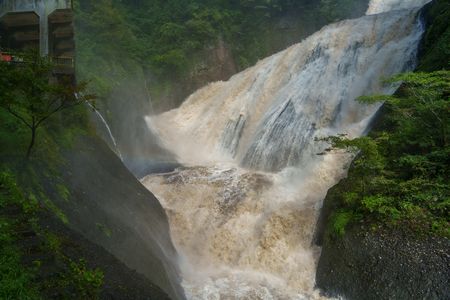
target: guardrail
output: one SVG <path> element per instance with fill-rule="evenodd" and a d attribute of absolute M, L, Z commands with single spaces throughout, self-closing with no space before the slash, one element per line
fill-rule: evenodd
<path fill-rule="evenodd" d="M 50 57 L 50 62 L 54 65 L 53 70 L 53 74 L 74 74 L 75 68 L 75 59 L 72 57 L 57 56 L 59 57 Z M 14 54 L 10 52 L 0 52 L 0 60 L 9 64 L 15 64 L 20 65 L 28 63 L 24 58 L 19 55 Z"/>
<path fill-rule="evenodd" d="M 75 65 L 75 61 L 73 57 L 56 56 L 54 57 L 50 57 L 50 61 L 55 65 L 57 66 L 61 66 L 74 67 Z M 24 62 L 24 60 L 21 56 L 11 52 L 0 51 L 0 59 L 1 61 L 10 62 Z"/>
<path fill-rule="evenodd" d="M 63 57 L 60 56 L 56 57 L 52 57 L 51 60 L 56 66 L 69 67 L 74 68 L 75 66 L 75 61 L 73 57 Z"/>
<path fill-rule="evenodd" d="M 3 61 L 11 63 L 21 63 L 23 62 L 23 58 L 17 56 L 12 53 L 8 52 L 0 52 L 0 60 Z"/>

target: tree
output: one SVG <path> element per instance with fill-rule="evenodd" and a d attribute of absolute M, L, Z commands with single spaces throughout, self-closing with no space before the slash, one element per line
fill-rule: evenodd
<path fill-rule="evenodd" d="M 334 224 L 338 232 L 342 232 L 346 224 L 356 218 L 393 225 L 402 223 L 415 230 L 450 236 L 450 188 L 448 184 L 450 176 L 450 97 L 450 71 L 438 71 L 430 73 L 408 73 L 395 76 L 386 82 L 402 82 L 402 86 L 394 96 L 380 95 L 360 97 L 357 101 L 368 104 L 384 101 L 384 110 L 382 122 L 368 136 L 350 140 L 344 135 L 321 138 L 332 146 L 324 152 L 338 151 L 342 150 L 358 154 L 340 191 L 338 199 L 340 209 Z"/>
<path fill-rule="evenodd" d="M 36 141 L 37 133 L 38 129 L 52 116 L 61 111 L 74 107 L 83 103 L 94 99 L 93 95 L 83 95 L 82 92 L 86 87 L 86 83 L 82 83 L 78 85 L 74 85 L 69 77 L 61 77 L 57 79 L 51 74 L 55 67 L 47 57 L 41 57 L 37 52 L 30 52 L 22 53 L 15 57 L 20 57 L 23 62 L 17 63 L 0 62 L 0 107 L 19 120 L 25 126 L 30 130 L 30 140 L 25 157 L 29 158 Z"/>

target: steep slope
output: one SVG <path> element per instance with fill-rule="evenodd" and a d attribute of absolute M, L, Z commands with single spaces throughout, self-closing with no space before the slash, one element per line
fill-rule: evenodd
<path fill-rule="evenodd" d="M 342 296 L 348 299 L 411 299 L 415 298 L 432 299 L 445 299 L 450 293 L 448 283 L 450 279 L 450 239 L 436 233 L 437 229 L 448 232 L 448 212 L 446 222 L 439 227 L 437 220 L 434 226 L 421 225 L 421 212 L 426 210 L 419 209 L 417 215 L 408 221 L 390 223 L 374 219 L 367 215 L 359 215 L 359 221 L 353 221 L 346 225 L 349 219 L 342 218 L 339 225 L 336 215 L 350 205 L 345 200 L 345 196 L 357 191 L 355 180 L 356 173 L 354 165 L 349 171 L 348 178 L 343 180 L 329 191 L 325 200 L 317 232 L 318 244 L 322 246 L 322 253 L 319 262 L 316 278 L 317 284 L 327 295 Z M 427 6 L 422 10 L 424 21 L 427 27 L 422 43 L 418 67 L 420 71 L 448 70 L 449 49 L 450 45 L 448 41 L 450 4 L 448 0 L 438 0 Z M 378 137 L 383 131 L 392 132 L 393 128 L 390 124 L 392 109 L 383 109 L 369 137 Z M 434 200 L 425 198 L 419 205 L 426 205 Z M 445 158 L 441 163 L 445 164 Z"/>
<path fill-rule="evenodd" d="M 157 199 L 138 182 L 106 144 L 97 137 L 83 137 L 78 140 L 75 146 L 66 153 L 67 164 L 64 168 L 64 178 L 69 184 L 69 189 L 71 193 L 71 201 L 60 199 L 54 203 L 67 215 L 69 226 L 91 241 L 103 247 L 131 268 L 146 276 L 152 282 L 160 287 L 174 299 L 183 299 L 183 292 L 179 286 L 177 263 L 178 258 L 171 242 L 168 225 L 165 213 Z"/>

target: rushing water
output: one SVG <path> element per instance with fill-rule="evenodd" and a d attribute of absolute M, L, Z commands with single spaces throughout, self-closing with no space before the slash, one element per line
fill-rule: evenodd
<path fill-rule="evenodd" d="M 114 147 L 114 150 L 121 160 L 123 161 L 123 158 L 119 149 L 115 138 L 114 135 L 113 135 L 110 127 L 103 116 L 91 103 L 87 102 L 86 102 L 89 107 L 94 111 L 97 117 L 105 128 L 112 143 Z"/>
<path fill-rule="evenodd" d="M 372 0 L 369 5 L 368 11 L 366 13 L 367 15 L 376 14 L 389 11 L 395 10 L 412 8 L 416 7 L 420 7 L 427 3 L 431 1 L 432 0 L 376 0 Z"/>
<path fill-rule="evenodd" d="M 418 9 L 414 8 L 367 16 L 330 25 L 300 43 L 261 61 L 257 65 L 234 76 L 228 81 L 213 83 L 191 95 L 180 108 L 147 119 L 149 126 L 161 139 L 165 147 L 177 155 L 179 162 L 185 165 L 171 173 L 147 176 L 141 180 L 160 200 L 169 216 L 172 238 L 182 258 L 180 265 L 185 290 L 189 299 L 303 299 L 320 298 L 314 287 L 316 264 L 320 251 L 312 242 L 314 229 L 322 202 L 328 189 L 344 176 L 350 157 L 340 154 L 316 155 L 326 146 L 314 141 L 316 137 L 345 133 L 352 137 L 363 135 L 379 105 L 359 105 L 354 99 L 363 94 L 394 92 L 395 87 L 381 85 L 381 78 L 414 68 L 417 45 L 423 31 L 418 18 Z M 368 14 L 377 13 L 399 8 L 414 7 L 427 1 L 403 1 L 400 6 L 391 1 L 372 1 Z"/>

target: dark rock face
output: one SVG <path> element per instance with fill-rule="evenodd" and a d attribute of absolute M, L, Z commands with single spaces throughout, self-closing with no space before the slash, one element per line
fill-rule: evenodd
<path fill-rule="evenodd" d="M 193 66 L 189 69 L 188 74 L 183 77 L 176 77 L 169 80 L 169 85 L 165 88 L 161 90 L 161 81 L 156 77 L 152 75 L 149 84 L 149 89 L 152 99 L 156 100 L 155 113 L 169 110 L 179 106 L 187 97 L 198 89 L 211 82 L 228 80 L 232 75 L 236 74 L 239 70 L 232 54 L 231 46 L 222 39 L 218 39 L 218 41 L 193 55 Z M 154 90 L 160 90 L 156 94 Z"/>
<path fill-rule="evenodd" d="M 184 299 L 184 293 L 179 283 L 177 264 L 177 255 L 171 241 L 169 227 L 165 212 L 158 201 L 126 168 L 115 154 L 110 150 L 106 144 L 96 136 L 80 138 L 74 147 L 66 154 L 67 164 L 64 169 L 64 177 L 69 186 L 70 196 L 68 200 L 61 199 L 55 203 L 62 210 L 69 220 L 68 226 L 79 233 L 90 241 L 102 247 L 112 254 L 130 268 L 142 274 L 166 292 L 172 299 Z"/>
<path fill-rule="evenodd" d="M 104 275 L 104 281 L 99 298 L 103 300 L 120 299 L 149 300 L 148 299 L 166 300 L 170 299 L 168 295 L 142 275 L 127 267 L 121 262 L 103 248 L 87 240 L 77 233 L 62 224 L 54 215 L 48 213 L 41 217 L 42 228 L 50 229 L 54 233 L 60 236 L 62 241 L 61 248 L 62 253 L 74 261 L 78 261 L 81 257 L 85 260 L 89 268 L 100 268 Z M 61 270 L 59 264 L 55 261 L 51 260 L 41 269 L 46 270 L 40 273 L 50 278 L 55 277 L 57 278 Z M 54 290 L 49 291 L 53 293 L 52 295 L 46 294 L 45 296 L 51 298 L 60 298 L 60 295 L 56 296 Z M 36 240 L 41 243 L 39 235 L 36 235 L 30 238 Z M 79 295 L 74 294 L 73 299 L 79 297 Z M 39 281 L 44 278 L 39 277 Z"/>
<path fill-rule="evenodd" d="M 335 296 L 342 296 L 348 299 L 447 299 L 450 294 L 450 240 L 443 238 L 431 237 L 421 238 L 397 231 L 381 230 L 374 231 L 359 224 L 347 230 L 345 236 L 341 238 L 325 238 L 316 276 L 317 287 L 323 290 L 325 294 Z"/>

